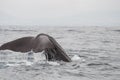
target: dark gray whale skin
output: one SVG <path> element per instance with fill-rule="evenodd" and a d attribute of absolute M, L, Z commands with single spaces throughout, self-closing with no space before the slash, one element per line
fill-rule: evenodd
<path fill-rule="evenodd" d="M 35 37 L 25 37 L 14 40 L 4 44 L 0 46 L 0 50 L 6 50 L 6 49 L 18 52 L 24 52 L 22 53 L 27 52 L 28 52 L 32 50 L 36 53 L 39 52 L 43 51 L 44 49 L 46 57 L 48 61 L 58 60 L 59 61 L 71 62 L 71 60 L 64 50 L 58 43 L 54 38 L 46 34 L 42 34 L 44 33 L 40 34 Z"/>

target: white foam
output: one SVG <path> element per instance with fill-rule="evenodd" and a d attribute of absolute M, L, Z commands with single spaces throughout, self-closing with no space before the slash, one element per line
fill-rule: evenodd
<path fill-rule="evenodd" d="M 44 54 L 44 51 L 38 53 L 34 53 L 34 62 L 41 61 L 47 60 L 46 59 L 46 58 Z"/>
<path fill-rule="evenodd" d="M 61 65 L 57 62 L 48 61 L 47 63 L 50 65 L 57 66 Z"/>
<path fill-rule="evenodd" d="M 29 54 L 30 52 L 23 53 L 19 52 L 15 52 L 10 50 L 1 50 L 0 53 L 0 62 L 4 62 L 7 66 L 12 66 L 25 65 L 31 65 L 35 62 L 39 61 L 43 61 L 46 60 L 45 56 L 44 53 L 43 55 L 44 51 L 37 53 L 31 52 L 31 54 Z"/>
<path fill-rule="evenodd" d="M 84 61 L 86 60 L 82 58 L 77 55 L 75 55 L 70 59 L 73 61 Z"/>

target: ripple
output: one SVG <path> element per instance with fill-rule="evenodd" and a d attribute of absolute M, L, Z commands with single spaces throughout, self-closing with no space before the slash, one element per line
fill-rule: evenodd
<path fill-rule="evenodd" d="M 91 66 L 105 66 L 103 65 L 112 66 L 110 64 L 106 63 L 90 63 L 86 65 Z"/>
<path fill-rule="evenodd" d="M 114 30 L 112 31 L 119 32 L 120 32 L 120 30 Z"/>
<path fill-rule="evenodd" d="M 84 33 L 84 31 L 80 31 L 71 29 L 66 31 L 71 32 L 81 33 Z"/>

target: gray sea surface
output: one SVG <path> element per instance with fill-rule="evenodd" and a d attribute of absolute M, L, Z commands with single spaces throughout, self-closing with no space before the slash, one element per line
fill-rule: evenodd
<path fill-rule="evenodd" d="M 41 53 L 34 53 L 31 55 L 29 55 L 29 52 L 24 53 L 11 51 L 9 50 L 1 50 L 0 53 L 0 80 L 120 80 L 120 27 L 108 27 L 92 26 L 84 27 L 86 26 L 80 27 L 51 27 L 31 26 L 17 26 L 13 25 L 15 26 L 0 26 L 0 45 L 4 44 L 5 43 L 16 39 L 19 38 L 27 36 L 36 36 L 40 33 L 45 33 L 50 35 L 56 39 L 61 46 L 62 46 L 73 61 L 68 63 L 59 61 L 52 62 L 48 61 L 45 60 L 45 56 Z"/>

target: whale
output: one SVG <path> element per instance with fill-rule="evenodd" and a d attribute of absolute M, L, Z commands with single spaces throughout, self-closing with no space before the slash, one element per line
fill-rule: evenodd
<path fill-rule="evenodd" d="M 35 36 L 31 36 L 19 38 L 15 40 L 5 43 L 4 44 L 0 46 L 0 50 L 10 50 L 18 52 L 22 52 L 23 53 L 31 51 L 31 50 L 35 53 L 42 52 L 43 50 L 46 57 L 46 60 L 51 61 L 56 61 L 56 60 L 58 61 L 71 62 L 71 58 L 69 57 L 65 51 L 57 41 L 51 36 L 47 34 L 41 33 L 34 37 Z"/>

